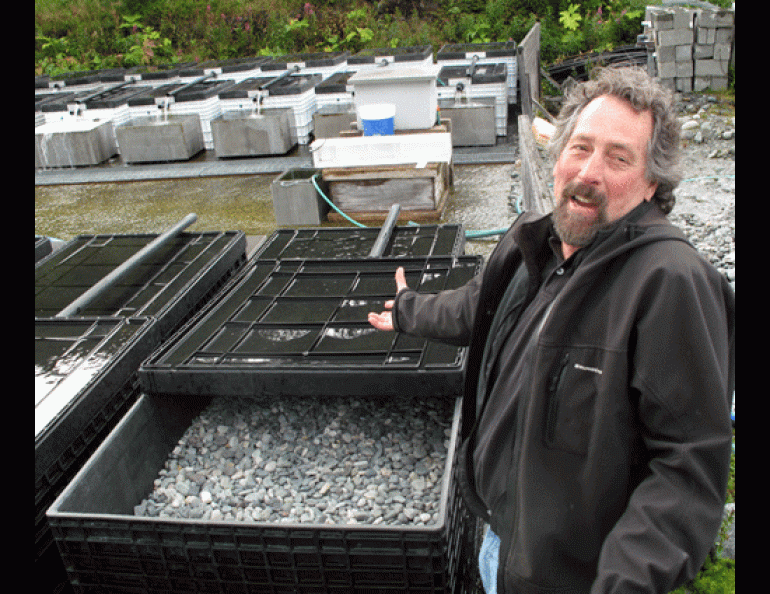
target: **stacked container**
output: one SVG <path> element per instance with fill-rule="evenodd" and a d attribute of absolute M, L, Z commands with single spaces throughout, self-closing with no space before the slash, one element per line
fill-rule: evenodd
<path fill-rule="evenodd" d="M 101 164 L 119 151 L 113 128 L 128 120 L 127 98 L 140 91 L 131 84 L 125 81 L 117 84 L 82 87 L 78 90 L 54 91 L 36 95 L 36 121 L 35 140 L 36 168 L 88 166 Z"/>
<path fill-rule="evenodd" d="M 433 53 L 431 45 L 397 48 L 383 48 L 362 50 L 347 59 L 348 71 L 358 71 L 363 69 L 376 68 L 384 66 L 402 65 L 421 66 L 429 66 L 433 64 Z"/>
<path fill-rule="evenodd" d="M 197 115 L 200 119 L 205 148 L 210 150 L 214 147 L 211 129 L 211 120 L 219 116 L 222 112 L 219 95 L 223 91 L 235 83 L 229 80 L 218 80 L 204 76 L 188 83 L 184 86 L 172 92 L 173 100 L 169 106 L 169 114 L 192 115 Z"/>
<path fill-rule="evenodd" d="M 140 364 L 161 341 L 155 320 L 146 317 L 126 318 L 117 317 L 36 318 L 35 323 L 35 557 L 34 586 L 35 591 L 55 592 L 66 579 L 45 512 L 83 465 L 90 455 L 137 399 L 136 370 Z"/>
<path fill-rule="evenodd" d="M 474 64 L 488 64 L 505 63 L 507 72 L 506 81 L 508 104 L 517 104 L 517 78 L 518 74 L 517 63 L 517 47 L 514 41 L 503 42 L 458 44 L 448 44 L 443 46 L 436 55 L 436 62 L 441 66 L 470 66 Z"/>
<path fill-rule="evenodd" d="M 242 232 L 179 234 L 150 256 L 145 258 L 75 316 L 59 314 L 85 292 L 157 238 L 152 235 L 124 236 L 79 236 L 36 263 L 35 272 L 35 574 L 39 580 L 51 579 L 61 567 L 45 517 L 45 511 L 80 469 L 99 444 L 138 398 L 137 371 L 142 360 L 208 300 L 245 261 L 245 238 Z M 54 587 L 44 587 L 40 591 L 52 591 Z"/>
<path fill-rule="evenodd" d="M 494 107 L 494 120 L 493 127 L 497 136 L 507 136 L 508 113 L 507 65 L 503 63 L 485 64 L 474 63 L 468 66 L 443 66 L 438 77 L 438 95 L 440 103 L 439 108 L 450 108 L 454 106 L 474 102 L 491 103 Z"/>
<path fill-rule="evenodd" d="M 166 82 L 166 83 L 153 85 L 142 83 L 142 91 L 128 98 L 129 119 L 145 116 L 155 116 L 160 117 L 168 113 L 168 107 L 170 103 L 170 94 L 184 85 L 178 82 L 174 83 Z"/>
<path fill-rule="evenodd" d="M 219 96 L 223 112 L 244 110 L 258 112 L 260 108 L 290 108 L 293 114 L 292 129 L 292 139 L 295 143 L 308 144 L 313 127 L 313 115 L 316 110 L 316 97 L 315 88 L 322 80 L 321 74 L 292 74 L 293 69 L 274 73 L 266 72 L 262 77 L 245 79 L 224 90 Z"/>
<path fill-rule="evenodd" d="M 71 89 L 36 94 L 36 113 L 42 114 L 42 123 L 50 123 L 72 118 L 76 115 L 71 112 L 71 106 L 81 100 L 91 95 L 93 92 L 92 88 L 78 88 L 74 87 Z"/>
<path fill-rule="evenodd" d="M 347 71 L 334 73 L 321 81 L 315 88 L 316 100 L 317 109 L 320 109 L 328 105 L 353 105 L 353 88 L 348 81 L 354 72 L 350 70 Z"/>
<path fill-rule="evenodd" d="M 261 65 L 269 62 L 271 58 L 265 56 L 260 57 L 238 58 L 221 61 L 219 65 L 221 69 L 221 73 L 218 78 L 231 80 L 238 82 L 244 79 L 259 76 L 261 72 Z"/>
<path fill-rule="evenodd" d="M 194 67 L 196 62 L 186 62 L 188 63 L 165 64 L 154 66 L 141 66 L 130 69 L 131 76 L 137 77 L 141 80 L 142 84 L 161 85 L 179 81 L 179 74 L 181 69 Z"/>
<path fill-rule="evenodd" d="M 473 557 L 465 548 L 473 538 L 473 524 L 463 506 L 455 477 L 460 421 L 459 383 L 466 357 L 465 349 L 412 340 L 390 333 L 376 333 L 365 321 L 365 311 L 392 296 L 394 269 L 404 265 L 410 285 L 427 292 L 460 285 L 478 271 L 482 258 L 461 256 L 462 229 L 439 227 L 388 229 L 390 240 L 372 253 L 372 232 L 355 229 L 281 230 L 269 238 L 218 300 L 197 315 L 141 367 L 143 395 L 47 512 L 70 579 L 78 592 L 116 588 L 127 593 L 214 591 L 282 593 L 295 592 L 333 593 L 380 592 L 460 593 L 465 587 Z M 359 398 L 383 401 L 414 396 L 443 399 L 451 427 L 445 434 L 446 452 L 437 518 L 423 525 L 352 522 L 324 523 L 177 517 L 148 517 L 140 510 L 162 469 L 172 462 L 181 439 L 200 426 L 197 418 L 216 402 L 227 407 L 228 395 L 238 394 L 268 408 L 286 399 L 309 399 L 313 406 Z M 267 476 L 277 483 L 285 472 L 280 465 Z M 245 339 L 240 347 L 232 340 L 237 333 Z"/>
<path fill-rule="evenodd" d="M 145 91 L 148 87 L 125 82 L 96 92 L 85 98 L 77 101 L 88 117 L 95 119 L 106 119 L 110 121 L 116 126 L 123 124 L 130 118 L 128 99 Z"/>
<path fill-rule="evenodd" d="M 372 227 L 354 229 L 348 228 L 326 228 L 280 229 L 267 238 L 259 248 L 258 255 L 259 259 L 297 259 L 360 258 L 368 255 L 375 246 L 381 230 Z M 464 253 L 465 237 L 460 225 L 430 225 L 396 226 L 393 231 L 382 256 L 396 258 L 439 256 Z"/>
<path fill-rule="evenodd" d="M 298 69 L 304 74 L 321 74 L 321 79 L 326 78 L 334 73 L 346 70 L 347 62 L 350 52 L 344 51 L 342 52 L 325 52 L 288 54 L 277 56 L 260 65 L 261 71 L 269 75 L 275 72 Z"/>

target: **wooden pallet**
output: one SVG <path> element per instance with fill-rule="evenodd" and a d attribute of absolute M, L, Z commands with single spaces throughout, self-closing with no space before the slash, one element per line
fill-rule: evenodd
<path fill-rule="evenodd" d="M 380 222 L 387 217 L 390 207 L 395 203 L 402 205 L 398 221 L 433 222 L 440 220 L 446 207 L 447 198 L 452 185 L 452 163 L 428 163 L 425 167 L 406 165 L 371 166 L 356 168 L 331 168 L 322 170 L 322 177 L 328 185 L 332 201 L 347 215 L 360 222 Z M 333 210 L 328 213 L 328 220 L 335 222 L 344 220 L 343 216 Z"/>

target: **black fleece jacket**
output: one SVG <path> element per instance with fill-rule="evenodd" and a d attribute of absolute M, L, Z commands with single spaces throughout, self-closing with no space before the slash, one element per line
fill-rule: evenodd
<path fill-rule="evenodd" d="M 515 345 L 499 340 L 496 379 L 478 395 L 482 408 L 477 418 L 477 394 L 482 359 L 494 313 L 514 274 L 521 313 L 538 293 L 551 217 L 523 214 L 501 240 L 482 273 L 461 288 L 428 296 L 406 289 L 397 295 L 393 316 L 396 330 L 470 347 L 463 414 L 460 484 L 469 509 L 489 522 L 501 540 L 498 593 L 666 593 L 697 574 L 718 533 L 726 493 L 731 447 L 730 407 L 734 386 L 734 294 L 725 278 L 694 249 L 654 204 L 644 203 L 599 234 L 548 308 L 537 332 L 527 337 L 527 357 L 512 357 Z M 481 497 L 477 488 L 478 465 L 495 462 L 504 474 L 495 484 L 504 486 Z M 493 448 L 480 446 L 491 431 L 496 431 Z"/>

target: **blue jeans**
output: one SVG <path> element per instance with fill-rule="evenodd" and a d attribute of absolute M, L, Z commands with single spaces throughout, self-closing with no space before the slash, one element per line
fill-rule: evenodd
<path fill-rule="evenodd" d="M 499 559 L 500 538 L 489 529 L 488 529 L 481 546 L 479 554 L 479 570 L 483 586 L 486 594 L 496 594 L 497 578 L 497 574 Z"/>

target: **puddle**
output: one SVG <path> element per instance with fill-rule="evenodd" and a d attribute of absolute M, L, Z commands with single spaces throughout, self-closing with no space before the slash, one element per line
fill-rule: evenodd
<path fill-rule="evenodd" d="M 67 240 L 81 234 L 117 234 L 162 233 L 193 211 L 199 219 L 187 229 L 195 232 L 240 230 L 249 235 L 269 235 L 278 229 L 273 209 L 271 185 L 278 175 L 238 176 L 73 185 L 35 186 L 35 233 Z M 441 223 L 463 225 L 466 230 L 487 230 L 510 226 L 517 214 L 508 199 L 512 186 L 511 174 L 516 170 L 516 165 L 504 164 L 454 166 L 454 188 L 447 200 L 447 207 Z M 496 238 L 468 241 L 465 253 L 487 255 L 496 243 Z M 418 237 L 409 252 L 418 255 L 427 249 Z M 323 223 L 323 227 L 348 227 L 347 223 Z M 349 249 L 361 249 L 356 244 Z"/>
<path fill-rule="evenodd" d="M 259 175 L 235 177 L 205 178 L 50 186 L 35 186 L 35 233 L 68 241 L 79 234 L 118 234 L 161 233 L 178 222 L 191 212 L 195 212 L 199 219 L 186 230 L 195 232 L 240 230 L 249 235 L 267 235 L 276 229 L 270 186 L 275 177 Z"/>

